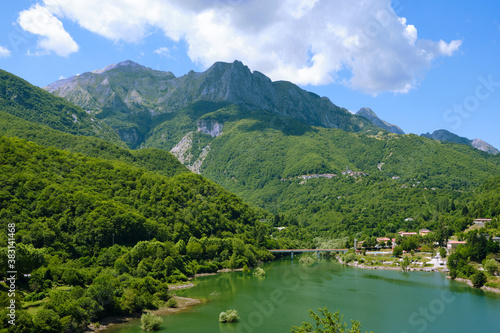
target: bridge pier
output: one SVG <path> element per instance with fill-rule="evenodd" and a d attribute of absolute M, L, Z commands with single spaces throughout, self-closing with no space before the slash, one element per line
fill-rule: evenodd
<path fill-rule="evenodd" d="M 292 261 L 294 257 L 294 253 L 292 250 L 291 252 L 291 257 Z"/>
<path fill-rule="evenodd" d="M 317 259 L 320 259 L 320 252 L 318 251 L 316 251 L 317 255 Z"/>

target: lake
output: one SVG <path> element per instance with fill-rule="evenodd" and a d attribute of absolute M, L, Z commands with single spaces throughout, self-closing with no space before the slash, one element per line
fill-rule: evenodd
<path fill-rule="evenodd" d="M 463 283 L 447 280 L 443 274 L 434 272 L 410 272 L 358 269 L 344 266 L 337 263 L 319 262 L 309 266 L 300 265 L 297 260 L 281 260 L 264 265 L 266 278 L 246 276 L 238 272 L 196 278 L 195 287 L 184 290 L 175 290 L 176 294 L 180 296 L 206 299 L 206 304 L 199 305 L 185 312 L 165 316 L 161 332 L 199 332 L 242 333 L 257 332 L 262 333 L 289 332 L 292 325 L 300 325 L 302 321 L 312 321 L 307 312 L 308 308 L 316 311 L 325 306 L 332 312 L 339 310 L 344 316 L 344 320 L 350 323 L 351 318 L 360 321 L 362 332 L 371 331 L 378 333 L 405 332 L 500 332 L 500 295 L 485 292 L 471 288 Z M 110 328 L 105 333 L 140 333 L 140 320 L 135 320 L 128 323 Z M 222 324 L 218 322 L 219 313 L 228 309 L 237 309 L 241 320 L 235 324 Z"/>

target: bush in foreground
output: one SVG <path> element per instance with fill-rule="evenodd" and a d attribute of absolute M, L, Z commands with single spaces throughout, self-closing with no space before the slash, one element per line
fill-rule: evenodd
<path fill-rule="evenodd" d="M 347 328 L 347 323 L 343 321 L 343 316 L 338 311 L 332 314 L 326 307 L 318 310 L 324 318 L 321 317 L 317 314 L 311 310 L 309 310 L 310 317 L 314 319 L 316 328 L 313 331 L 313 324 L 304 321 L 300 327 L 292 326 L 291 333 L 361 333 L 361 328 L 360 330 L 361 324 L 357 321 L 351 319 L 351 328 Z"/>
<path fill-rule="evenodd" d="M 152 313 L 149 312 L 144 314 L 141 317 L 141 329 L 145 331 L 150 332 L 159 330 L 163 322 L 162 318 Z"/>
<path fill-rule="evenodd" d="M 229 323 L 233 322 L 237 322 L 239 319 L 237 310 L 231 309 L 229 310 L 224 311 L 226 312 L 221 312 L 219 316 L 219 322 L 223 323 L 224 322 Z"/>

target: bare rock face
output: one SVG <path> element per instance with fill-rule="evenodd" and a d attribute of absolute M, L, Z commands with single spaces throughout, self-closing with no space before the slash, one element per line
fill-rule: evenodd
<path fill-rule="evenodd" d="M 177 145 L 172 148 L 170 152 L 182 163 L 184 164 L 188 164 L 192 158 L 193 157 L 190 151 L 192 147 L 192 144 L 193 132 L 189 132 L 189 133 L 185 135 Z"/>
<path fill-rule="evenodd" d="M 488 153 L 493 154 L 495 155 L 499 153 L 499 150 L 494 147 L 488 143 L 478 138 L 471 140 L 471 145 L 476 148 L 480 150 L 484 151 Z"/>
<path fill-rule="evenodd" d="M 218 121 L 210 119 L 208 120 L 202 119 L 204 120 L 198 120 L 197 123 L 197 130 L 202 133 L 207 134 L 213 137 L 216 137 L 223 133 L 222 132 L 223 124 L 218 122 Z"/>

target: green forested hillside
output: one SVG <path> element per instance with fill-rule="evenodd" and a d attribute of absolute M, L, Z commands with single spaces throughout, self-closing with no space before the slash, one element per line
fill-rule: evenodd
<path fill-rule="evenodd" d="M 125 146 L 119 137 L 111 127 L 86 113 L 82 108 L 68 102 L 62 98 L 59 98 L 37 87 L 6 71 L 0 70 L 0 110 L 37 124 L 42 124 L 54 129 L 77 135 L 92 136 L 99 137 L 122 146 Z"/>
<path fill-rule="evenodd" d="M 134 128 L 120 136 L 142 134 L 125 141 L 140 150 L 129 150 L 110 128 L 78 107 L 52 96 L 5 72 L 0 72 L 0 225 L 14 237 L 18 255 L 19 299 L 31 312 L 19 309 L 17 331 L 22 332 L 80 332 L 90 323 L 110 314 L 127 314 L 160 306 L 171 297 L 166 284 L 185 280 L 196 273 L 214 272 L 221 268 L 252 267 L 272 257 L 265 248 L 315 247 L 318 243 L 352 245 L 352 238 L 391 235 L 402 229 L 410 231 L 426 227 L 440 234 L 441 240 L 466 228 L 474 217 L 496 217 L 500 212 L 500 155 L 494 156 L 465 145 L 442 142 L 414 135 L 397 135 L 381 130 L 342 111 L 333 127 L 348 128 L 357 132 L 311 125 L 313 118 L 305 122 L 303 113 L 291 114 L 223 101 L 198 100 L 190 105 L 177 93 L 178 107 L 161 114 L 151 114 L 143 107 L 162 103 L 143 100 L 134 108 L 113 109 L 113 101 L 105 102 L 106 109 L 95 111 L 113 127 L 114 121 L 125 121 L 118 128 Z M 2 278 L 6 275 L 8 233 L 0 235 L 0 265 Z M 167 151 L 175 147 L 174 151 L 183 163 L 204 176 L 191 173 Z M 0 299 L 3 310 L 0 325 L 6 327 L 5 305 L 8 298 L 2 293 Z M 151 92 L 149 72 L 141 76 L 145 91 Z M 207 82 L 198 85 L 204 89 L 199 96 L 212 93 Z M 122 90 L 122 96 L 138 101 L 136 94 Z M 216 93 L 221 94 L 230 86 L 230 79 Z M 133 71 L 142 69 L 136 66 L 126 75 L 133 82 Z M 306 104 L 286 111 L 307 110 Z M 85 95 L 87 103 L 94 103 L 92 95 Z M 270 226 L 287 226 L 279 232 Z M 285 98 L 279 102 L 286 106 L 291 103 Z M 311 96 L 315 102 L 322 104 L 318 96 Z M 282 88 L 290 85 L 278 83 L 274 87 Z M 263 79 L 254 73 L 252 80 Z M 118 68 L 112 72 L 121 77 Z M 242 200 L 259 207 L 252 208 Z M 196 76 L 192 73 L 183 82 Z"/>
<path fill-rule="evenodd" d="M 28 313 L 20 307 L 17 311 L 16 332 L 81 332 L 90 323 L 112 314 L 131 314 L 141 310 L 157 308 L 170 298 L 166 283 L 185 280 L 194 273 L 213 272 L 224 267 L 231 268 L 255 266 L 259 260 L 269 260 L 272 256 L 263 248 L 280 246 L 276 241 L 270 239 L 268 227 L 259 222 L 257 213 L 237 197 L 199 175 L 185 173 L 169 178 L 117 161 L 108 161 L 37 145 L 18 138 L 0 137 L 0 223 L 6 232 L 0 236 L 0 263 L 2 280 L 7 274 L 7 244 L 14 245 L 18 259 L 16 263 L 18 305 L 37 306 Z M 7 329 L 6 303 L 9 299 L 3 289 L 0 299 L 3 308 L 1 326 Z"/>
<path fill-rule="evenodd" d="M 7 113 L 0 111 L 0 135 L 11 137 L 16 137 L 31 141 L 44 146 L 52 146 L 56 148 L 82 154 L 91 157 L 96 157 L 109 160 L 114 160 L 123 162 L 153 171 L 164 176 L 172 176 L 189 171 L 171 154 L 164 150 L 150 148 L 138 150 L 130 150 L 96 137 L 78 136 L 69 134 L 52 129 L 46 126 L 33 123 Z"/>
<path fill-rule="evenodd" d="M 465 145 L 438 141 L 412 135 L 397 135 L 360 123 L 364 130 L 356 132 L 310 125 L 313 120 L 303 121 L 304 113 L 281 113 L 272 107 L 272 101 L 265 91 L 271 82 L 239 64 L 216 64 L 211 70 L 197 76 L 193 73 L 177 79 L 170 73 L 156 72 L 131 62 L 125 62 L 98 73 L 88 73 L 68 81 L 56 83 L 48 87 L 91 108 L 93 113 L 110 122 L 123 116 L 131 125 L 140 127 L 144 137 L 141 146 L 170 150 L 174 148 L 176 156 L 186 165 L 251 203 L 277 214 L 285 215 L 296 223 L 337 236 L 361 232 L 382 234 L 402 228 L 433 227 L 447 214 L 458 214 L 455 223 L 457 231 L 465 224 L 466 217 L 459 214 L 468 205 L 476 189 L 488 179 L 500 174 L 500 156 L 491 155 Z M 93 156 L 116 159 L 158 172 L 173 169 L 167 157 L 159 152 L 144 150 L 132 151 L 122 150 L 93 139 L 79 140 L 68 136 L 63 139 L 39 128 L 28 131 L 25 123 L 17 125 L 17 130 L 4 126 L 3 133 Z M 246 81 L 258 95 L 253 106 L 248 92 L 240 91 Z M 289 108 L 287 112 L 302 110 L 309 99 L 304 97 L 302 106 Z M 109 99 L 114 94 L 120 97 L 123 108 Z M 144 108 L 155 110 L 142 119 Z M 276 83 L 273 87 L 288 87 L 291 83 Z M 299 103 L 306 92 L 293 96 Z M 234 100 L 224 100 L 224 92 L 229 93 Z M 288 92 L 280 90 L 279 96 L 287 96 L 296 87 Z M 269 106 L 267 111 L 258 110 L 257 105 Z M 238 96 L 248 102 L 235 104 Z M 187 84 L 191 80 L 196 83 L 197 90 Z M 180 98 L 184 88 L 190 97 Z M 346 168 L 356 174 L 342 175 Z M 149 123 L 144 128 L 136 118 Z M 351 125 L 338 123 L 341 128 Z M 97 86 L 98 81 L 108 83 Z M 318 96 L 308 96 L 318 101 Z"/>
<path fill-rule="evenodd" d="M 487 216 L 491 217 L 500 215 L 500 176 L 496 176 L 487 180 L 484 184 L 482 184 L 476 192 L 475 199 L 472 203 L 471 201 L 470 209 L 473 216 Z"/>
<path fill-rule="evenodd" d="M 500 156 L 491 155 L 466 145 L 433 140 L 411 134 L 399 135 L 385 131 L 314 94 L 308 93 L 288 82 L 273 82 L 261 74 L 250 70 L 238 61 L 231 64 L 217 63 L 204 73 L 193 73 L 177 78 L 170 73 L 156 72 L 132 62 L 124 62 L 97 73 L 88 73 L 68 81 L 54 83 L 45 89 L 91 108 L 96 115 L 110 122 L 126 117 L 131 126 L 138 126 L 144 134 L 142 146 L 171 150 L 182 163 L 253 204 L 277 214 L 283 214 L 300 225 L 338 236 L 362 232 L 382 234 L 402 228 L 433 227 L 447 214 L 459 214 L 468 203 L 475 190 L 489 178 L 500 175 Z M 134 120 L 144 107 L 154 111 L 147 118 L 147 128 Z M 457 231 L 465 224 L 466 217 L 457 215 L 455 222 Z M 111 104 L 111 96 L 119 96 L 120 103 Z M 341 175 L 347 168 L 358 175 Z M 322 174 L 337 175 L 325 177 L 313 176 Z M 411 217 L 413 222 L 403 221 Z"/>
<path fill-rule="evenodd" d="M 190 149 L 184 154 L 197 158 L 202 147 L 209 144 L 210 150 L 200 169 L 202 174 L 252 203 L 278 214 L 294 215 L 299 224 L 337 236 L 363 231 L 379 234 L 391 233 L 403 228 L 434 227 L 444 214 L 459 213 L 471 198 L 474 189 L 478 188 L 484 181 L 500 173 L 499 158 L 465 145 L 436 141 L 414 135 L 398 135 L 381 131 L 372 135 L 306 125 L 294 119 L 279 117 L 263 111 L 251 111 L 241 107 L 230 105 L 200 117 L 198 121 L 209 121 L 223 124 L 222 133 L 214 138 L 198 132 L 193 132 Z M 169 148 L 176 141 L 159 140 L 161 132 L 173 129 L 166 121 L 157 135 L 150 138 L 148 145 Z M 460 215 L 455 220 L 457 231 L 464 226 L 465 217 Z M 364 175 L 341 175 L 346 168 Z M 307 175 L 336 174 L 330 177 L 307 177 Z M 405 218 L 414 218 L 411 222 L 404 222 Z"/>
<path fill-rule="evenodd" d="M 250 237 L 260 225 L 254 212 L 237 197 L 225 191 L 221 187 L 194 174 L 182 174 L 169 179 L 122 163 L 95 159 L 58 150 L 50 147 L 46 148 L 18 139 L 3 137 L 0 142 L 1 178 L 1 218 L 4 223 L 16 223 L 19 230 L 17 236 L 23 243 L 32 244 L 39 248 L 47 246 L 74 256 L 91 255 L 96 253 L 102 248 L 112 245 L 113 234 L 115 243 L 132 245 L 141 240 L 146 240 L 151 236 L 162 241 L 189 241 L 190 236 L 201 237 L 205 235 L 232 236 L 239 234 L 243 237 Z M 265 242 L 263 237 L 258 242 Z"/>

